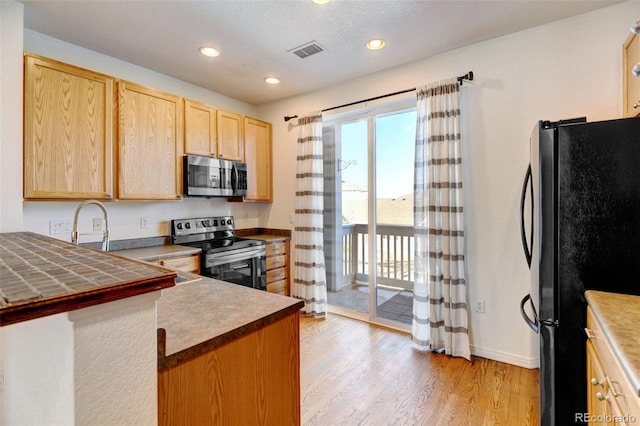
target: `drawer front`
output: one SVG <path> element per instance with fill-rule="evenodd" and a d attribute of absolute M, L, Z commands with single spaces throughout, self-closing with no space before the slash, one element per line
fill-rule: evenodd
<path fill-rule="evenodd" d="M 158 260 L 158 264 L 164 267 L 169 269 L 190 272 L 199 273 L 200 269 L 199 260 L 198 254 L 193 256 L 179 257 Z"/>
<path fill-rule="evenodd" d="M 285 279 L 284 280 L 280 280 L 269 284 L 267 284 L 267 291 L 273 293 L 275 293 L 284 295 L 288 295 L 288 281 L 289 280 Z"/>
<path fill-rule="evenodd" d="M 286 242 L 283 241 L 281 242 L 268 243 L 266 246 L 266 256 L 268 257 L 273 256 L 277 256 L 285 254 L 287 252 L 286 247 Z"/>
<path fill-rule="evenodd" d="M 640 419 L 640 398 L 633 390 L 631 385 L 628 380 L 626 375 L 609 344 L 600 325 L 595 317 L 591 308 L 587 308 L 587 325 L 590 335 L 589 339 L 593 344 L 596 353 L 602 365 L 602 367 L 608 387 L 608 394 L 613 411 L 618 411 L 622 414 Z"/>
<path fill-rule="evenodd" d="M 278 256 L 268 257 L 266 261 L 266 270 L 270 270 L 283 267 L 286 265 L 286 257 L 285 255 L 282 255 Z"/>
<path fill-rule="evenodd" d="M 287 273 L 286 268 L 280 268 L 276 269 L 267 271 L 266 277 L 267 283 L 267 284 L 287 278 Z"/>

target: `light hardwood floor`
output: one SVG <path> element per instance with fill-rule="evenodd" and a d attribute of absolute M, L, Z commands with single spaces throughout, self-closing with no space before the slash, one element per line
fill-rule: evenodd
<path fill-rule="evenodd" d="M 302 422 L 303 426 L 318 425 L 364 425 L 368 426 L 389 425 L 451 425 L 539 425 L 539 390 L 538 369 L 530 370 L 478 357 L 472 358 L 472 362 L 439 354 L 419 351 L 411 345 L 409 336 L 348 318 L 331 314 L 324 321 L 301 316 L 301 380 Z"/>

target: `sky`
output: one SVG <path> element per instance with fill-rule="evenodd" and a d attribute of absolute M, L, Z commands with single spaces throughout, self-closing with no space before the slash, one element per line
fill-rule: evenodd
<path fill-rule="evenodd" d="M 416 111 L 412 111 L 390 114 L 376 117 L 376 180 L 377 198 L 393 198 L 413 192 L 413 179 Z M 341 160 L 343 188 L 343 192 L 366 193 L 368 180 L 367 173 L 367 120 L 360 120 L 342 125 L 342 155 Z"/>

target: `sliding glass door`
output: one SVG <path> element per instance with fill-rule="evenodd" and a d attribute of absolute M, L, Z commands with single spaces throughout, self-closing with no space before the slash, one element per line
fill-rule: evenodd
<path fill-rule="evenodd" d="M 328 281 L 328 302 L 335 311 L 375 322 L 390 322 L 402 329 L 411 323 L 413 276 L 413 166 L 415 136 L 415 100 L 409 99 L 402 102 L 395 102 L 325 118 L 324 144 L 325 148 L 325 245 Z"/>

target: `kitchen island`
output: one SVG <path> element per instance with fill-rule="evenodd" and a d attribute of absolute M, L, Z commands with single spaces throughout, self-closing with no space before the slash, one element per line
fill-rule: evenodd
<path fill-rule="evenodd" d="M 299 309 L 304 306 L 302 301 L 208 278 L 164 290 L 157 304 L 158 316 L 158 372 L 159 425 L 184 424 L 262 424 L 284 425 L 300 423 L 300 365 L 299 342 Z"/>
<path fill-rule="evenodd" d="M 66 424 L 143 425 L 157 423 L 157 369 L 156 302 L 163 288 L 174 286 L 175 272 L 29 232 L 0 233 L 0 357 L 0 375 L 3 379 L 0 395 L 0 424 Z"/>

